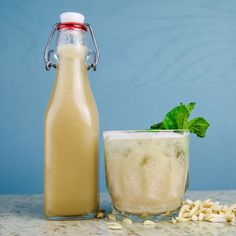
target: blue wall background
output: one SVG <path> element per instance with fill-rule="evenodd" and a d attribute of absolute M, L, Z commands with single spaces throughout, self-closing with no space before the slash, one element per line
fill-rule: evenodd
<path fill-rule="evenodd" d="M 43 119 L 45 110 L 55 76 L 55 70 L 45 71 L 43 61 L 43 50 L 53 24 L 59 20 L 59 13 L 66 11 L 76 11 L 84 13 L 88 21 L 94 25 L 101 52 L 101 60 L 96 73 L 90 72 L 90 79 L 99 110 L 101 131 L 116 129 L 144 129 L 154 122 L 162 119 L 168 109 L 182 102 L 196 101 L 197 105 L 194 115 L 203 115 L 212 123 L 205 140 L 191 136 L 190 189 L 225 189 L 236 188 L 236 155 L 234 150 L 236 129 L 235 121 L 236 109 L 236 1 L 199 0 L 133 1 L 90 1 L 74 0 L 60 1 L 53 0 L 29 1 L 8 0 L 1 2 L 0 64 L 0 193 L 43 193 Z M 100 191 L 106 191 L 104 175 L 103 150 L 102 136 L 101 135 L 100 150 Z"/>

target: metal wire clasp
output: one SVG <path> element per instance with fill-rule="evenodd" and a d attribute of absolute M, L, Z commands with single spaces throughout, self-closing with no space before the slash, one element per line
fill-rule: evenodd
<path fill-rule="evenodd" d="M 54 49 L 50 49 L 51 43 L 55 34 L 56 31 L 58 30 L 61 23 L 56 23 L 53 28 L 51 32 L 45 48 L 44 53 L 44 59 L 45 67 L 47 71 L 50 70 L 51 67 L 57 68 L 57 64 L 52 62 L 52 56 L 56 57 L 55 51 Z M 93 63 L 91 63 L 87 65 L 87 69 L 93 68 L 93 71 L 96 71 L 96 67 L 99 61 L 100 55 L 96 40 L 94 33 L 94 32 L 91 25 L 87 23 L 83 24 L 82 25 L 82 26 L 88 28 L 90 32 L 91 36 L 94 46 L 94 50 L 90 50 L 91 53 L 92 51 L 93 57 Z M 65 23 L 64 23 L 62 24 L 67 24 Z"/>

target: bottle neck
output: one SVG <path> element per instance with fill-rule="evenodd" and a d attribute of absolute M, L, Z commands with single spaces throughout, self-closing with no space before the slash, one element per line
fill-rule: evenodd
<path fill-rule="evenodd" d="M 86 37 L 86 33 L 84 30 L 78 29 L 74 28 L 76 29 L 63 29 L 59 30 L 57 42 L 57 47 L 63 45 L 67 45 L 82 46 L 87 46 Z"/>
<path fill-rule="evenodd" d="M 64 29 L 59 31 L 57 46 L 58 63 L 57 70 L 57 75 L 58 81 L 57 86 L 63 91 L 67 93 L 68 91 L 68 96 L 71 96 L 71 91 L 75 91 L 75 93 L 79 92 L 83 92 L 84 88 L 89 86 L 87 67 L 87 59 L 88 49 L 86 45 L 85 31 L 78 29 L 69 30 L 71 29 Z"/>
<path fill-rule="evenodd" d="M 57 45 L 57 50 L 59 69 L 65 69 L 72 66 L 75 68 L 78 67 L 78 70 L 86 70 L 87 72 L 87 61 L 86 63 L 88 51 L 86 40 L 86 33 L 84 30 L 78 29 L 61 29 L 59 32 L 58 36 Z"/>

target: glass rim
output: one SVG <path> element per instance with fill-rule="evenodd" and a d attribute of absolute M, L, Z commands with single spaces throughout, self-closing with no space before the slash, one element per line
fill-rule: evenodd
<path fill-rule="evenodd" d="M 103 133 L 104 136 L 104 134 L 119 133 L 148 133 L 152 134 L 153 133 L 158 133 L 162 132 L 165 133 L 169 132 L 174 133 L 183 133 L 189 135 L 190 133 L 191 132 L 187 129 L 168 129 L 164 130 L 156 129 L 151 129 L 147 130 L 109 130 L 101 132 Z"/>

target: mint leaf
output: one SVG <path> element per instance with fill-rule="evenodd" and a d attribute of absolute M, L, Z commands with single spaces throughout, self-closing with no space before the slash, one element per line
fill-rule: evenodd
<path fill-rule="evenodd" d="M 196 103 L 194 102 L 189 103 L 187 106 L 186 106 L 189 112 L 189 116 L 190 115 L 192 111 L 195 106 Z"/>
<path fill-rule="evenodd" d="M 199 117 L 195 118 L 190 121 L 189 122 L 188 127 L 189 125 L 188 129 L 189 127 L 190 132 L 194 133 L 199 137 L 205 137 L 206 133 L 207 130 L 210 125 L 207 120 L 206 120 L 202 117 Z"/>
<path fill-rule="evenodd" d="M 174 118 L 170 116 L 166 116 L 163 121 L 164 130 L 165 129 L 176 129 L 177 125 L 177 123 Z"/>
<path fill-rule="evenodd" d="M 154 124 L 149 128 L 154 129 L 164 129 L 164 126 L 162 122 Z"/>
<path fill-rule="evenodd" d="M 181 103 L 180 104 L 180 105 L 174 108 L 169 112 L 166 115 L 166 116 L 163 121 L 163 126 L 164 124 L 165 129 L 186 129 L 187 119 L 189 115 L 189 111 L 185 105 Z"/>
<path fill-rule="evenodd" d="M 181 102 L 179 106 L 177 106 L 167 113 L 165 117 L 162 122 L 157 123 L 153 124 L 150 128 L 151 130 L 154 129 L 164 130 L 171 129 L 188 129 L 191 133 L 195 133 L 198 137 L 205 137 L 207 129 L 208 129 L 209 125 L 208 121 L 206 120 L 202 117 L 198 117 L 188 121 L 188 119 L 191 113 L 195 106 L 195 102 L 192 102 L 186 105 L 182 103 Z"/>

